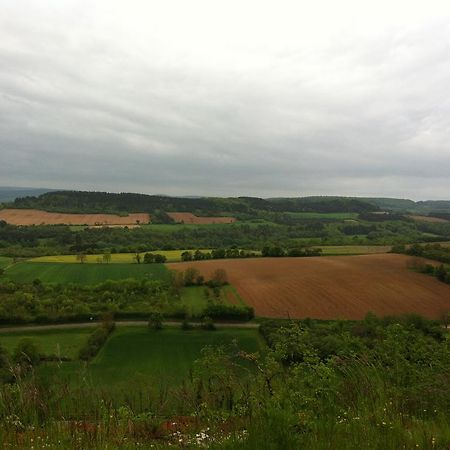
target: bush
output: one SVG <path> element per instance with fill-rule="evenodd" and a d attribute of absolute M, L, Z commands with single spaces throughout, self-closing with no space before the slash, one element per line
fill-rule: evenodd
<path fill-rule="evenodd" d="M 37 366 L 40 362 L 40 355 L 38 349 L 36 345 L 32 340 L 28 338 L 23 338 L 19 343 L 14 353 L 13 360 L 22 366 Z"/>
<path fill-rule="evenodd" d="M 188 331 L 194 329 L 193 323 L 192 325 L 186 318 L 182 321 L 181 328 L 183 330 Z"/>
<path fill-rule="evenodd" d="M 86 361 L 91 359 L 99 352 L 102 347 L 106 342 L 109 336 L 115 328 L 115 323 L 109 320 L 106 320 L 97 328 L 90 334 L 86 343 L 79 351 L 79 359 Z"/>
<path fill-rule="evenodd" d="M 201 328 L 205 330 L 211 331 L 216 330 L 216 326 L 215 326 L 213 321 L 211 317 L 206 316 L 202 318 Z"/>
<path fill-rule="evenodd" d="M 154 313 L 151 313 L 149 318 L 148 325 L 149 329 L 156 330 L 161 330 L 163 327 L 163 316 L 161 313 L 157 312 L 152 312 Z"/>
<path fill-rule="evenodd" d="M 250 307 L 246 306 L 241 306 L 221 304 L 211 304 L 206 307 L 204 311 L 205 315 L 214 319 L 219 320 L 244 321 L 248 321 L 254 318 L 254 309 Z"/>

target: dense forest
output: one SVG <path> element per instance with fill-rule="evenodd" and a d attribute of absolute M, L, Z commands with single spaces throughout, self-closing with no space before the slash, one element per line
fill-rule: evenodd
<path fill-rule="evenodd" d="M 415 201 L 404 199 L 382 198 L 364 198 L 329 196 L 318 196 L 291 198 L 277 198 L 237 197 L 233 198 L 205 197 L 175 197 L 160 195 L 151 195 L 131 193 L 118 193 L 75 191 L 50 191 L 37 196 L 30 194 L 39 191 L 23 190 L 19 197 L 10 202 L 12 194 L 8 192 L 0 201 L 4 201 L 6 206 L 17 208 L 32 208 L 58 212 L 109 213 L 123 214 L 135 212 L 145 212 L 154 214 L 159 211 L 178 212 L 190 212 L 202 215 L 216 215 L 222 213 L 232 213 L 236 215 L 254 213 L 258 211 L 271 212 L 321 212 L 325 213 L 336 212 L 360 212 L 390 211 L 400 213 L 415 213 L 447 218 L 450 213 L 450 201 Z"/>
<path fill-rule="evenodd" d="M 58 191 L 43 194 L 37 197 L 31 196 L 16 199 L 6 206 L 17 208 L 31 208 L 62 212 L 78 212 L 89 213 L 102 212 L 119 213 L 144 212 L 153 213 L 159 210 L 171 212 L 190 212 L 204 215 L 226 213 L 249 213 L 253 211 L 292 212 L 351 212 L 378 211 L 378 207 L 360 199 L 356 199 L 340 197 L 316 197 L 294 198 L 266 199 L 250 197 L 224 198 L 202 197 L 196 198 L 163 196 L 128 193 L 117 193 L 69 191 Z"/>

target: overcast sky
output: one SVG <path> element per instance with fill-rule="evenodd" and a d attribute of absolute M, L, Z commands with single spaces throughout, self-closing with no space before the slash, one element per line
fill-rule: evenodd
<path fill-rule="evenodd" d="M 433 0 L 323 1 L 203 0 L 117 1 L 109 0 L 0 0 L 0 185 L 194 195 L 227 195 L 282 196 L 331 195 L 390 196 L 418 199 L 450 199 L 450 2 Z"/>

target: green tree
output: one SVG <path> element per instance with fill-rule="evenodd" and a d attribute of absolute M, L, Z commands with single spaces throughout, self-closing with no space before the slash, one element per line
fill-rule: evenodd
<path fill-rule="evenodd" d="M 76 260 L 82 264 L 84 264 L 86 261 L 87 257 L 86 255 L 82 253 L 78 253 L 76 256 Z"/>
<path fill-rule="evenodd" d="M 159 312 L 152 312 L 149 317 L 148 325 L 149 329 L 156 330 L 161 330 L 163 327 L 163 315 Z"/>
<path fill-rule="evenodd" d="M 155 255 L 154 255 L 151 253 L 145 253 L 144 256 L 144 263 L 147 264 L 153 263 L 155 259 Z"/>

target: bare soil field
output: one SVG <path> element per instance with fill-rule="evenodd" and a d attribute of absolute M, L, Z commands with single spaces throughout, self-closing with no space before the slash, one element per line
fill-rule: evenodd
<path fill-rule="evenodd" d="M 444 223 L 448 222 L 446 219 L 434 217 L 418 215 L 410 215 L 406 217 L 408 217 L 416 221 L 426 222 L 431 223 Z"/>
<path fill-rule="evenodd" d="M 50 225 L 62 224 L 71 225 L 106 226 L 110 225 L 123 226 L 142 224 L 149 223 L 150 219 L 149 214 L 142 213 L 130 214 L 124 217 L 112 214 L 79 214 L 57 213 L 31 209 L 4 209 L 0 211 L 0 220 L 3 220 L 10 224 L 17 225 L 39 225 L 43 224 Z"/>
<path fill-rule="evenodd" d="M 361 319 L 370 311 L 380 316 L 415 312 L 430 318 L 440 318 L 444 312 L 450 312 L 450 286 L 431 276 L 411 271 L 407 267 L 411 260 L 409 256 L 393 254 L 375 254 L 370 255 L 300 258 L 259 258 L 243 260 L 218 260 L 168 264 L 169 269 L 184 270 L 188 267 L 196 267 L 208 279 L 217 268 L 224 268 L 227 272 L 229 281 L 235 288 L 244 301 L 255 309 L 256 315 L 265 317 L 294 318 L 345 319 Z"/>
<path fill-rule="evenodd" d="M 167 213 L 169 217 L 171 217 L 176 223 L 193 224 L 225 224 L 232 223 L 236 221 L 236 219 L 232 217 L 202 217 L 196 216 L 192 213 L 178 212 Z"/>

